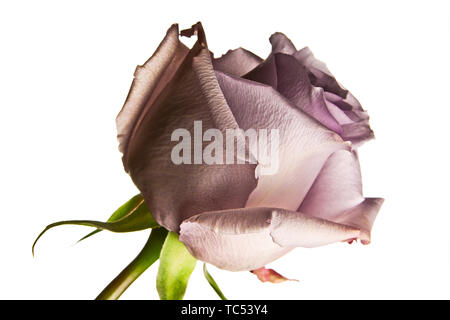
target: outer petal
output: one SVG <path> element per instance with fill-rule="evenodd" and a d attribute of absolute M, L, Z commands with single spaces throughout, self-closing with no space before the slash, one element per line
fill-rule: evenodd
<path fill-rule="evenodd" d="M 374 220 L 384 199 L 374 198 L 365 199 L 362 195 L 362 189 L 360 169 L 356 153 L 344 150 L 340 150 L 331 155 L 325 164 L 298 210 L 300 212 L 316 217 L 356 227 L 362 230 L 361 240 L 365 243 L 370 242 L 370 231 Z"/>
<path fill-rule="evenodd" d="M 128 171 L 127 158 L 129 141 L 134 131 L 137 122 L 144 112 L 153 102 L 170 80 L 190 50 L 178 40 L 178 26 L 175 24 L 169 28 L 165 37 L 151 58 L 142 66 L 137 67 L 134 75 L 134 79 L 125 103 L 116 120 L 119 144 L 119 148 L 123 155 L 124 166 Z"/>
<path fill-rule="evenodd" d="M 177 68 L 157 97 L 151 99 L 145 104 L 138 99 L 140 115 L 132 129 L 128 149 L 127 165 L 132 179 L 144 196 L 150 210 L 157 221 L 169 230 L 177 232 L 182 221 L 196 214 L 203 212 L 244 206 L 250 192 L 255 188 L 256 182 L 254 175 L 255 165 L 219 165 L 187 164 L 175 165 L 171 159 L 171 150 L 178 142 L 171 142 L 171 134 L 175 129 L 186 128 L 193 138 L 193 121 L 202 120 L 203 129 L 216 128 L 223 131 L 230 128 L 237 128 L 237 124 L 222 94 L 214 74 L 202 27 L 199 23 L 191 29 L 182 32 L 186 35 L 197 34 L 198 40 Z M 171 54 L 171 47 L 167 47 L 167 51 L 161 54 L 167 57 Z"/>
<path fill-rule="evenodd" d="M 230 50 L 224 55 L 220 57 L 213 60 L 213 65 L 215 70 L 231 74 L 237 76 L 242 76 L 250 71 L 260 64 L 264 60 L 251 52 L 243 48 L 239 48 L 234 50 Z"/>
<path fill-rule="evenodd" d="M 358 228 L 361 230 L 360 239 L 363 244 L 369 244 L 371 240 L 371 230 L 376 217 L 385 199 L 379 198 L 365 198 L 361 203 L 354 207 L 342 212 L 340 216 L 333 221 L 344 224 Z"/>
<path fill-rule="evenodd" d="M 246 206 L 251 207 L 265 206 L 270 207 L 279 207 L 291 210 L 296 210 L 311 186 L 327 158 L 336 150 L 349 148 L 338 135 L 328 130 L 311 118 L 293 106 L 274 89 L 266 85 L 240 78 L 236 78 L 216 71 L 217 79 L 228 103 L 240 127 L 246 130 L 250 128 L 259 129 L 275 129 L 279 130 L 280 141 L 279 146 L 279 166 L 277 174 L 260 176 L 257 187 L 250 196 Z"/>
<path fill-rule="evenodd" d="M 230 210 L 215 212 L 207 212 L 193 217 L 185 221 L 181 226 L 180 240 L 185 244 L 190 252 L 197 258 L 215 265 L 221 268 L 233 271 L 252 270 L 260 268 L 283 255 L 296 246 L 305 247 L 315 247 L 335 242 L 358 238 L 360 231 L 356 228 L 347 226 L 312 217 L 296 212 L 279 209 L 261 207 Z"/>

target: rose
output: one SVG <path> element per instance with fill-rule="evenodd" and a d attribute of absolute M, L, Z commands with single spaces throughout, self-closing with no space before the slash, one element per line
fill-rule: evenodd
<path fill-rule="evenodd" d="M 117 118 L 118 135 L 124 166 L 143 195 L 150 210 L 158 223 L 169 230 L 179 233 L 179 238 L 196 258 L 232 271 L 258 269 L 296 247 L 314 247 L 340 241 L 359 239 L 365 244 L 370 242 L 370 229 L 383 200 L 379 198 L 363 198 L 359 163 L 351 143 L 342 139 L 358 142 L 371 136 L 366 116 L 355 99 L 337 83 L 322 63 L 317 62 L 306 48 L 297 52 L 285 36 L 278 34 L 272 36 L 273 53 L 265 61 L 243 49 L 232 51 L 218 59 L 212 59 L 201 24 L 197 23 L 192 28 L 181 32 L 182 37 L 197 34 L 197 40 L 190 50 L 179 40 L 178 25 L 173 25 L 154 54 L 144 65 L 137 68 L 132 86 L 124 106 Z M 171 161 L 171 151 L 175 143 L 171 139 L 172 132 L 181 127 L 193 132 L 193 121 L 201 121 L 205 129 L 218 129 L 221 133 L 228 129 L 279 129 L 279 170 L 275 175 L 255 176 L 258 164 L 176 164 Z"/>

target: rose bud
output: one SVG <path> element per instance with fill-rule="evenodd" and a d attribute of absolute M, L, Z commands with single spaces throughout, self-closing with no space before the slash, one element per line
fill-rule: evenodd
<path fill-rule="evenodd" d="M 124 106 L 117 118 L 118 136 L 125 169 L 141 192 L 153 216 L 160 225 L 179 234 L 179 238 L 194 257 L 224 269 L 234 271 L 259 269 L 296 247 L 316 247 L 340 241 L 359 239 L 365 244 L 369 243 L 372 225 L 383 201 L 381 198 L 363 198 L 359 163 L 350 141 L 358 142 L 368 138 L 371 134 L 365 113 L 357 102 L 308 51 L 296 51 L 288 39 L 280 34 L 272 35 L 273 53 L 264 61 L 242 48 L 213 61 L 202 26 L 199 22 L 190 29 L 182 31 L 181 36 L 196 36 L 197 40 L 190 50 L 181 42 L 177 25 L 171 26 L 155 53 L 144 65 L 137 68 L 132 86 Z M 228 155 L 228 150 L 215 150 L 215 162 L 206 163 L 194 153 L 214 139 L 197 132 L 199 122 L 203 131 L 215 130 L 214 140 L 231 129 L 278 131 L 278 139 L 268 139 L 268 145 L 275 148 L 279 159 L 276 171 L 264 175 L 262 158 L 257 154 L 254 161 L 240 162 L 236 154 L 237 147 L 233 146 L 232 162 L 217 160 L 219 153 Z M 173 162 L 173 154 L 180 136 L 173 133 L 180 129 L 194 139 L 194 146 L 189 145 L 179 155 L 184 162 Z M 245 142 L 245 151 L 254 155 L 254 145 Z"/>

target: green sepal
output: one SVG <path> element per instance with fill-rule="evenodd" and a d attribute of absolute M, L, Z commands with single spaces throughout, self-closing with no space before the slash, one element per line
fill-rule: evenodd
<path fill-rule="evenodd" d="M 124 217 L 132 213 L 136 210 L 141 207 L 141 206 L 146 207 L 146 205 L 143 196 L 139 194 L 133 197 L 124 204 L 117 209 L 110 217 L 107 221 L 108 222 L 113 222 L 119 220 Z M 78 242 L 80 242 L 102 231 L 102 229 L 96 229 L 78 240 Z"/>
<path fill-rule="evenodd" d="M 206 279 L 210 285 L 217 294 L 221 299 L 222 300 L 227 300 L 227 299 L 223 294 L 215 281 L 208 271 L 206 265 L 206 263 L 204 263 L 203 268 L 203 272 Z"/>
<path fill-rule="evenodd" d="M 168 232 L 164 228 L 160 227 L 152 230 L 148 240 L 142 250 L 137 256 L 114 280 L 97 296 L 96 300 L 117 300 L 127 288 L 147 269 L 155 262 L 159 259 L 161 250 Z"/>
<path fill-rule="evenodd" d="M 50 224 L 41 232 L 34 242 L 32 248 L 32 252 L 34 256 L 34 248 L 37 242 L 45 232 L 54 227 L 64 225 L 80 225 L 94 227 L 98 229 L 121 233 L 126 232 L 138 231 L 159 226 L 149 211 L 143 199 L 134 206 L 135 209 L 130 211 L 130 212 L 118 220 L 111 222 L 104 222 L 89 220 L 76 220 L 62 221 Z"/>
<path fill-rule="evenodd" d="M 197 261 L 188 251 L 183 243 L 179 241 L 177 233 L 169 232 L 163 245 L 160 256 L 160 263 L 157 278 L 157 290 L 161 300 L 181 300 L 184 296 L 190 276 L 194 269 Z"/>

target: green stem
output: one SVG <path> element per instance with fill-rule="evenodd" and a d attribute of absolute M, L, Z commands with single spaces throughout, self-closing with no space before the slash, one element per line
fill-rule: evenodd
<path fill-rule="evenodd" d="M 167 230 L 161 227 L 153 229 L 146 244 L 138 255 L 102 292 L 97 296 L 96 300 L 117 300 L 129 286 L 148 268 L 159 259 L 161 249 L 167 235 Z"/>

